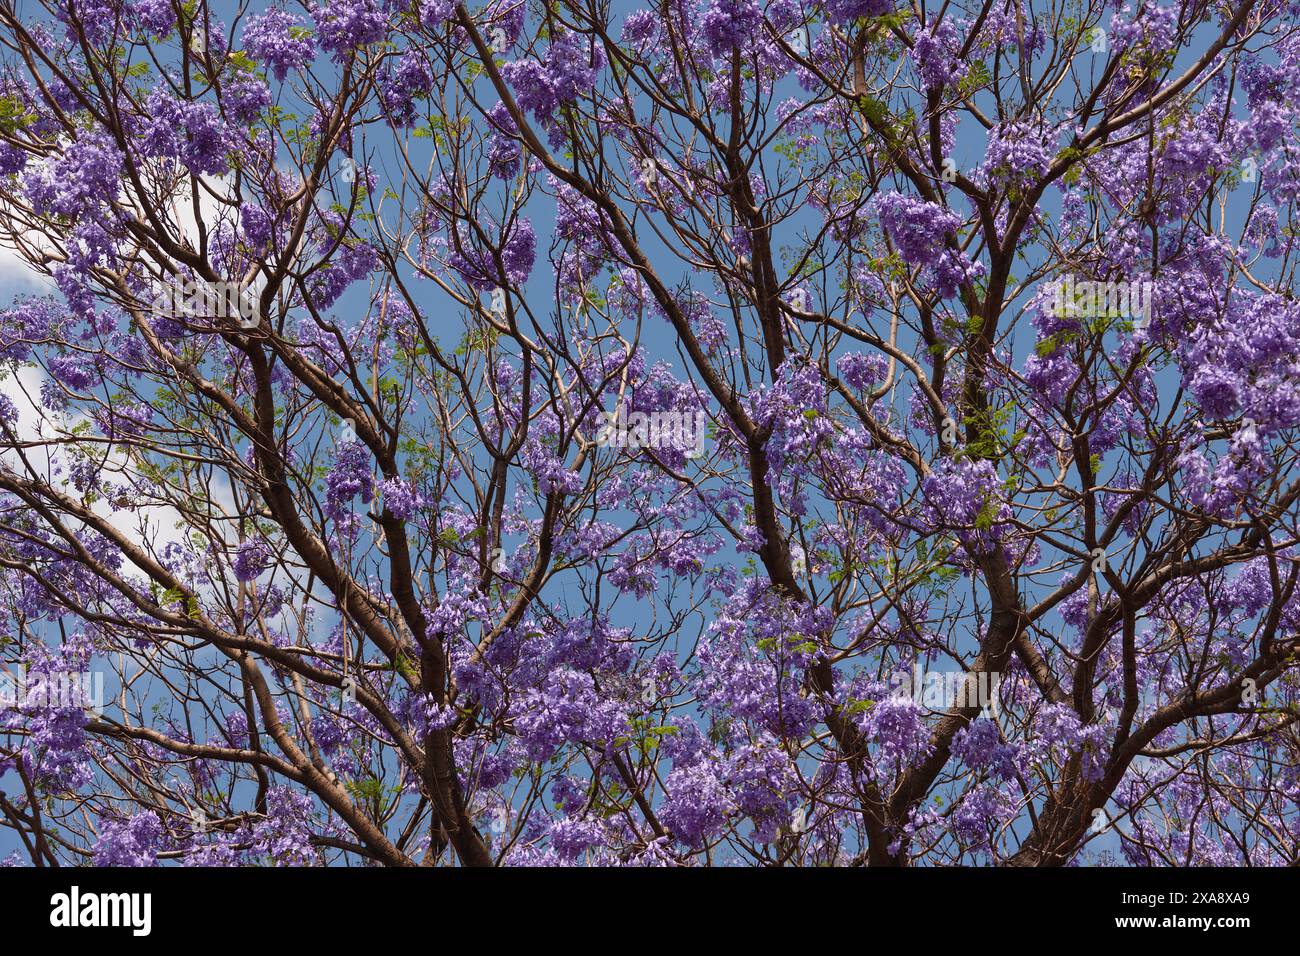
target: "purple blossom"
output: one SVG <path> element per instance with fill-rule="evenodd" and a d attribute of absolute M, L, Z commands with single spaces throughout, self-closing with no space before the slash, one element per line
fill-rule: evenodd
<path fill-rule="evenodd" d="M 606 829 L 597 819 L 566 818 L 553 823 L 550 832 L 551 845 L 562 860 L 571 862 L 584 853 L 602 846 L 607 840 Z"/>
<path fill-rule="evenodd" d="M 826 0 L 825 7 L 829 16 L 834 22 L 845 23 L 861 17 L 875 17 L 884 15 L 894 8 L 894 4 L 889 0 Z"/>
<path fill-rule="evenodd" d="M 240 76 L 227 84 L 223 91 L 223 102 L 228 116 L 240 123 L 247 124 L 252 122 L 271 105 L 271 93 L 266 84 L 251 76 Z"/>
<path fill-rule="evenodd" d="M 267 567 L 270 557 L 269 549 L 259 540 L 250 540 L 239 543 L 232 565 L 237 580 L 241 582 L 249 582 L 255 580 Z"/>
<path fill-rule="evenodd" d="M 269 857 L 276 865 L 305 866 L 315 862 L 316 855 L 311 845 L 310 823 L 312 811 L 311 798 L 288 787 L 280 786 L 267 790 L 267 814 L 253 829 L 254 850 Z"/>
<path fill-rule="evenodd" d="M 467 246 L 464 252 L 453 253 L 448 262 L 471 286 L 482 291 L 488 291 L 500 287 L 523 285 L 531 272 L 536 257 L 536 236 L 530 220 L 521 218 L 514 222 L 500 250 L 500 258 L 504 271 L 504 275 L 499 271 L 492 255 Z"/>
<path fill-rule="evenodd" d="M 521 110 L 532 112 L 538 120 L 544 122 L 549 120 L 556 106 L 557 98 L 554 82 L 544 65 L 532 60 L 524 60 L 504 64 L 501 69 L 502 76 L 511 84 L 516 101 Z"/>
<path fill-rule="evenodd" d="M 876 354 L 849 353 L 837 359 L 837 370 L 846 383 L 858 391 L 866 391 L 884 382 L 887 372 L 887 363 L 884 357 Z"/>
<path fill-rule="evenodd" d="M 167 36 L 176 26 L 176 16 L 171 0 L 131 0 L 131 10 L 144 28 L 156 36 Z"/>
<path fill-rule="evenodd" d="M 325 6 L 313 4 L 310 11 L 316 23 L 321 47 L 330 52 L 336 62 L 344 62 L 351 51 L 368 44 L 378 42 L 386 36 L 388 23 L 384 12 L 375 0 L 330 0 Z"/>
<path fill-rule="evenodd" d="M 385 107 L 397 126 L 412 126 L 416 117 L 415 100 L 428 94 L 432 87 L 433 80 L 423 55 L 414 50 L 408 50 L 400 59 L 396 69 L 383 75 L 380 82 L 381 97 Z"/>
<path fill-rule="evenodd" d="M 240 208 L 240 224 L 245 240 L 254 250 L 259 251 L 265 250 L 272 237 L 272 221 L 265 209 L 253 203 L 244 202 Z"/>
<path fill-rule="evenodd" d="M 1229 368 L 1217 364 L 1203 366 L 1197 370 L 1192 379 L 1192 391 L 1202 410 L 1208 418 L 1217 420 L 1229 418 L 1236 413 L 1240 406 L 1242 391 L 1242 384 L 1239 376 Z"/>
<path fill-rule="evenodd" d="M 566 33 L 553 41 L 548 49 L 546 67 L 551 89 L 558 102 L 567 102 L 592 89 L 599 71 L 604 67 L 604 54 L 600 46 L 586 37 L 573 33 Z"/>
<path fill-rule="evenodd" d="M 383 503 L 387 510 L 400 520 L 408 520 L 426 505 L 425 499 L 412 484 L 400 478 L 389 478 L 379 484 L 379 490 Z"/>
<path fill-rule="evenodd" d="M 995 719 L 982 717 L 969 723 L 957 733 L 952 745 L 952 754 L 969 767 L 978 770 L 991 770 L 1004 780 L 1013 780 L 1018 770 L 1018 750 L 1014 745 L 1002 742 L 999 726 Z"/>
<path fill-rule="evenodd" d="M 230 146 L 230 133 L 213 103 L 178 100 L 168 91 L 160 87 L 151 92 L 146 105 L 150 119 L 140 132 L 140 145 L 146 155 L 179 159 L 193 175 L 222 175 L 229 169 L 226 154 Z"/>
<path fill-rule="evenodd" d="M 332 261 L 318 270 L 311 278 L 308 291 L 317 310 L 327 309 L 333 306 L 351 285 L 368 277 L 376 269 L 377 255 L 374 248 L 365 242 L 355 242 L 338 245 L 328 239 L 324 239 L 321 244 L 327 255 L 333 254 Z"/>
<path fill-rule="evenodd" d="M 859 718 L 859 726 L 865 736 L 879 745 L 881 758 L 886 768 L 896 771 L 910 767 L 930 754 L 933 747 L 930 730 L 924 719 L 925 710 L 909 696 L 882 693 Z"/>
<path fill-rule="evenodd" d="M 421 23 L 425 26 L 431 28 L 436 28 L 454 17 L 456 4 L 454 0 L 417 0 Z"/>
<path fill-rule="evenodd" d="M 966 843 L 978 846 L 987 846 L 1000 826 L 1010 818 L 1015 805 L 998 787 L 985 785 L 965 794 L 953 815 L 953 825 L 955 834 Z"/>
<path fill-rule="evenodd" d="M 81 216 L 97 203 L 115 198 L 118 194 L 123 165 L 123 156 L 106 133 L 92 132 L 77 139 L 60 154 L 47 161 L 44 167 L 28 167 L 24 182 L 27 193 L 37 211 L 43 214 L 54 214 L 75 218 Z"/>
<path fill-rule="evenodd" d="M 487 114 L 494 130 L 488 155 L 489 170 L 492 175 L 502 179 L 513 179 L 518 175 L 521 165 L 521 147 L 518 140 L 518 129 L 504 103 L 499 103 Z"/>
<path fill-rule="evenodd" d="M 944 18 L 930 25 L 929 29 L 918 29 L 910 53 L 916 69 L 926 89 L 934 89 L 957 83 L 967 72 L 967 65 L 958 58 L 961 42 L 956 26 L 950 18 Z"/>
<path fill-rule="evenodd" d="M 735 805 L 715 771 L 704 762 L 689 766 L 672 769 L 665 780 L 666 798 L 660 813 L 661 820 L 679 840 L 691 847 L 698 847 L 721 831 L 729 815 L 735 811 Z"/>
<path fill-rule="evenodd" d="M 591 676 L 562 666 L 549 673 L 543 687 L 529 692 L 515 706 L 513 720 L 531 760 L 545 760 L 560 746 L 567 742 L 582 742 L 602 749 L 612 744 L 625 728 L 626 718 L 616 702 L 600 699 Z"/>
<path fill-rule="evenodd" d="M 756 0 L 710 0 L 700 22 L 700 28 L 707 42 L 710 53 L 715 57 L 723 56 L 734 50 L 747 50 L 752 44 L 763 20 L 763 13 Z"/>
<path fill-rule="evenodd" d="M 660 19 L 654 11 L 646 10 L 638 10 L 628 14 L 624 22 L 620 36 L 620 45 L 632 48 L 643 56 L 660 34 Z"/>
<path fill-rule="evenodd" d="M 1046 173 L 1054 157 L 1055 130 L 1013 121 L 996 126 L 990 132 L 984 160 L 978 171 L 978 177 L 985 180 L 1012 181 L 1026 176 L 1039 177 Z"/>
<path fill-rule="evenodd" d="M 965 527 L 975 525 L 995 500 L 997 478 L 992 462 L 980 459 L 966 459 L 959 461 L 944 458 L 921 484 L 928 504 L 934 513 L 935 521 L 949 527 Z"/>
<path fill-rule="evenodd" d="M 306 66 L 314 57 L 315 49 L 310 30 L 304 27 L 300 18 L 279 8 L 270 8 L 263 14 L 250 17 L 245 25 L 242 37 L 245 48 L 250 56 L 267 64 L 277 81 L 283 81 L 290 70 L 297 70 Z"/>
<path fill-rule="evenodd" d="M 48 363 L 49 371 L 54 378 L 73 389 L 83 391 L 92 387 L 101 381 L 101 376 L 93 356 L 76 354 L 53 357 Z"/>
<path fill-rule="evenodd" d="M 341 522 L 351 516 L 350 506 L 353 499 L 360 494 L 363 502 L 369 503 L 373 497 L 374 485 L 371 457 L 365 445 L 358 441 L 341 441 L 336 452 L 334 463 L 326 477 L 326 497 L 325 512 L 327 516 Z"/>
<path fill-rule="evenodd" d="M 124 820 L 115 820 L 104 823 L 98 844 L 95 849 L 94 864 L 100 867 L 149 867 L 155 865 L 163 834 L 162 827 L 157 815 L 151 811 L 144 811 Z"/>
<path fill-rule="evenodd" d="M 945 248 L 946 237 L 953 234 L 960 221 L 956 214 L 941 206 L 895 192 L 881 193 L 872 201 L 883 228 L 896 245 L 904 260 L 911 266 L 935 266 Z"/>

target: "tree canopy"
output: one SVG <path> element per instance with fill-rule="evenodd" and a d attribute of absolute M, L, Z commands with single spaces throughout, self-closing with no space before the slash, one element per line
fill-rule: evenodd
<path fill-rule="evenodd" d="M 0 698 L 0 846 L 13 864 L 380 865 L 1295 865 L 1300 862 L 1300 606 L 1297 541 L 1300 307 L 1294 296 L 1300 180 L 1300 6 L 1293 0 L 958 0 L 937 4 L 860 0 L 489 1 L 0 0 L 0 263 L 9 286 L 0 321 L 0 645 L 10 695 Z"/>

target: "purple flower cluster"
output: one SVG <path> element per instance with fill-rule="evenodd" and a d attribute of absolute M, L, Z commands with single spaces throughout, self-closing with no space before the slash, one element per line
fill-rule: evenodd
<path fill-rule="evenodd" d="M 954 756 L 975 770 L 989 770 L 1004 780 L 1012 780 L 1019 771 L 1023 769 L 1021 751 L 1016 745 L 1002 741 L 997 720 L 982 717 L 973 721 L 959 731 L 955 737 L 951 748 Z"/>
<path fill-rule="evenodd" d="M 751 721 L 775 738 L 800 738 L 815 723 L 818 713 L 816 706 L 801 693 L 803 676 L 815 658 L 817 636 L 827 625 L 826 610 L 783 600 L 755 581 L 737 590 L 708 629 L 708 639 L 699 647 L 699 676 L 695 687 L 702 705 L 720 719 L 729 718 Z"/>
<path fill-rule="evenodd" d="M 146 105 L 150 119 L 141 131 L 139 141 L 143 155 L 177 159 L 195 176 L 224 174 L 229 167 L 226 155 L 231 145 L 230 133 L 214 103 L 178 100 L 168 91 L 160 87 L 151 92 Z"/>
<path fill-rule="evenodd" d="M 227 116 L 239 123 L 247 124 L 252 122 L 272 104 L 271 91 L 266 84 L 252 76 L 241 75 L 229 82 L 222 91 L 222 101 Z"/>
<path fill-rule="evenodd" d="M 400 478 L 389 478 L 379 483 L 379 491 L 385 508 L 400 520 L 407 520 L 427 505 L 425 499 L 414 485 Z"/>
<path fill-rule="evenodd" d="M 542 688 L 530 691 L 518 702 L 513 711 L 515 726 L 531 760 L 545 761 L 565 742 L 583 743 L 602 749 L 610 746 L 626 729 L 626 716 L 616 702 L 603 698 L 596 690 L 593 678 L 588 674 L 562 666 L 551 672 Z"/>
<path fill-rule="evenodd" d="M 237 580 L 241 582 L 249 582 L 255 580 L 266 568 L 270 559 L 270 551 L 262 541 L 255 539 L 241 542 L 236 551 L 232 566 Z"/>
<path fill-rule="evenodd" d="M 426 27 L 433 28 L 440 26 L 448 20 L 454 17 L 456 4 L 455 0 L 417 0 L 421 23 Z"/>
<path fill-rule="evenodd" d="M 855 352 L 846 354 L 837 359 L 836 366 L 840 376 L 849 386 L 859 391 L 866 391 L 884 382 L 889 364 L 883 356 L 876 354 L 868 355 L 863 353 Z"/>
<path fill-rule="evenodd" d="M 926 721 L 924 708 L 909 696 L 890 693 L 883 685 L 875 686 L 871 704 L 858 718 L 859 727 L 865 737 L 879 746 L 879 754 L 877 760 L 882 772 L 898 772 L 911 766 L 928 756 L 933 748 L 930 728 Z"/>
<path fill-rule="evenodd" d="M 706 41 L 710 54 L 715 57 L 727 55 L 734 50 L 747 50 L 753 43 L 763 21 L 763 11 L 755 0 L 710 0 L 700 21 L 700 29 Z"/>
<path fill-rule="evenodd" d="M 1009 182 L 1028 176 L 1039 177 L 1046 173 L 1055 155 L 1054 145 L 1057 135 L 1054 130 L 1036 127 L 1029 124 L 1014 121 L 996 125 L 990 132 L 983 163 L 977 173 L 977 178 L 986 181 Z"/>
<path fill-rule="evenodd" d="M 960 222 L 959 217 L 950 210 L 918 198 L 892 192 L 880 193 L 872 202 L 884 230 L 897 247 L 904 260 L 911 266 L 935 266 L 944 252 L 946 238 L 953 234 Z"/>
<path fill-rule="evenodd" d="M 919 267 L 930 272 L 936 291 L 943 297 L 951 296 L 960 284 L 970 281 L 983 271 L 983 263 L 973 263 L 962 254 L 945 246 L 960 222 L 958 215 L 944 207 L 891 191 L 877 196 L 871 201 L 883 228 L 909 266 Z"/>
<path fill-rule="evenodd" d="M 544 64 L 533 60 L 513 61 L 502 66 L 502 74 L 513 87 L 516 100 L 521 109 L 532 112 L 539 122 L 550 125 L 556 105 L 571 102 L 592 89 L 605 63 L 604 52 L 594 41 L 575 33 L 566 33 L 551 41 Z"/>
<path fill-rule="evenodd" d="M 240 208 L 240 227 L 242 231 L 244 240 L 255 250 L 260 251 L 265 250 L 272 237 L 272 221 L 265 209 L 254 203 L 244 202 Z"/>
<path fill-rule="evenodd" d="M 375 0 L 330 0 L 325 6 L 313 4 L 310 11 L 316 23 L 321 47 L 330 52 L 336 62 L 343 62 L 352 51 L 362 46 L 383 40 L 387 34 L 388 22 L 385 13 Z"/>
<path fill-rule="evenodd" d="M 253 827 L 254 850 L 267 856 L 278 865 L 291 866 L 311 865 L 317 858 L 311 844 L 311 831 L 312 801 L 308 795 L 284 786 L 268 789 L 266 799 L 267 811 L 265 817 Z"/>
<path fill-rule="evenodd" d="M 552 41 L 547 53 L 547 75 L 556 100 L 561 103 L 574 100 L 594 86 L 597 74 L 603 69 L 605 62 L 603 50 L 595 41 L 578 34 L 569 32 Z"/>
<path fill-rule="evenodd" d="M 957 28 L 951 18 L 944 18 L 934 23 L 928 28 L 918 28 L 910 54 L 916 70 L 926 89 L 935 89 L 958 82 L 967 72 L 967 65 L 958 58 L 961 42 Z"/>
<path fill-rule="evenodd" d="M 93 356 L 81 354 L 57 356 L 48 361 L 48 368 L 53 377 L 70 388 L 83 391 L 101 383 L 101 374 Z"/>
<path fill-rule="evenodd" d="M 37 212 L 76 218 L 83 216 L 93 207 L 118 195 L 123 166 L 123 157 L 116 145 L 105 132 L 91 132 L 79 137 L 60 154 L 47 161 L 43 167 L 29 167 L 24 182 L 27 194 Z"/>
<path fill-rule="evenodd" d="M 953 813 L 953 829 L 958 838 L 975 847 L 988 846 L 998 830 L 1013 817 L 1016 806 L 1015 801 L 999 787 L 984 785 L 966 793 Z"/>
<path fill-rule="evenodd" d="M 130 9 L 142 27 L 154 35 L 161 37 L 168 35 L 176 26 L 176 14 L 171 0 L 131 0 Z"/>
<path fill-rule="evenodd" d="M 416 115 L 415 100 L 428 94 L 433 84 L 433 79 L 423 55 L 414 50 L 408 50 L 399 60 L 397 68 L 384 74 L 380 82 L 380 95 L 386 109 L 397 126 L 410 126 L 414 124 Z"/>
<path fill-rule="evenodd" d="M 1104 745 L 1106 730 L 1101 724 L 1083 724 L 1078 715 L 1072 708 L 1064 704 L 1045 705 L 1035 717 L 1034 726 L 1037 736 L 1036 743 L 1044 755 L 1058 751 L 1067 754 L 1083 753 L 1086 779 L 1093 780 L 1104 770 L 1104 759 L 1106 755 L 1101 749 Z"/>
<path fill-rule="evenodd" d="M 846 23 L 861 17 L 875 17 L 884 15 L 894 9 L 894 3 L 889 0 L 826 0 L 825 7 L 828 15 L 833 22 L 840 23 Z"/>
<path fill-rule="evenodd" d="M 810 364 L 785 363 L 780 370 L 777 381 L 770 390 L 758 391 L 751 398 L 755 422 L 772 429 L 772 435 L 767 444 L 766 453 L 769 465 L 776 474 L 804 475 L 808 472 L 811 457 L 826 443 L 832 440 L 835 433 L 834 424 L 828 413 L 826 384 L 817 368 Z"/>
<path fill-rule="evenodd" d="M 729 815 L 735 812 L 735 803 L 713 768 L 707 762 L 698 762 L 686 766 L 674 768 L 665 779 L 666 798 L 660 812 L 662 821 L 678 839 L 692 847 L 699 847 L 722 830 Z"/>
<path fill-rule="evenodd" d="M 155 865 L 163 836 L 161 822 L 153 811 L 144 811 L 124 820 L 111 820 L 104 823 L 98 844 L 95 849 L 94 864 L 100 867 L 149 867 Z"/>
<path fill-rule="evenodd" d="M 488 155 L 489 171 L 491 175 L 504 180 L 514 179 L 520 173 L 522 152 L 518 137 L 518 129 L 505 104 L 499 103 L 489 111 L 488 117 L 493 129 Z"/>
<path fill-rule="evenodd" d="M 374 488 L 371 457 L 365 445 L 358 441 L 346 441 L 339 444 L 333 464 L 326 477 L 326 500 L 324 511 L 327 516 L 342 523 L 351 517 L 350 503 L 358 494 L 366 504 L 372 500 Z"/>
<path fill-rule="evenodd" d="M 316 51 L 310 30 L 304 26 L 300 18 L 279 8 L 271 8 L 262 14 L 250 17 L 245 26 L 242 37 L 246 51 L 252 57 L 267 64 L 277 80 L 283 81 L 290 70 L 298 70 L 310 63 Z"/>
<path fill-rule="evenodd" d="M 1240 410 L 1244 383 L 1241 375 L 1232 369 L 1218 364 L 1206 364 L 1197 369 L 1191 378 L 1191 391 L 1207 418 L 1220 420 L 1232 417 Z"/>
<path fill-rule="evenodd" d="M 366 242 L 358 241 L 337 245 L 326 234 L 321 240 L 322 255 L 332 255 L 332 259 L 312 276 L 308 288 L 313 304 L 318 311 L 331 308 L 351 285 L 368 277 L 376 269 L 377 255 L 374 248 Z"/>
<path fill-rule="evenodd" d="M 505 63 L 501 69 L 502 76 L 511 84 L 516 101 L 521 110 L 531 112 L 539 122 L 549 122 L 557 101 L 553 82 L 544 64 L 530 59 Z"/>
<path fill-rule="evenodd" d="M 447 263 L 454 269 L 473 287 L 481 291 L 488 291 L 500 287 L 518 287 L 523 285 L 531 272 L 536 258 L 536 236 L 530 219 L 520 218 L 513 222 L 500 250 L 500 257 L 504 275 L 497 267 L 493 256 L 470 245 L 468 236 L 462 252 L 453 252 Z"/>

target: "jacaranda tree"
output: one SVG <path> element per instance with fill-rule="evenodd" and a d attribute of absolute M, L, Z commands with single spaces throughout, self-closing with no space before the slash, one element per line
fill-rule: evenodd
<path fill-rule="evenodd" d="M 1300 181 L 1300 5 L 1294 0 L 661 0 L 490 0 L 271 0 L 0 0 L 0 234 L 9 289 L 0 322 L 0 647 L 10 694 L 0 704 L 0 830 L 9 863 L 507 865 L 1298 864 L 1300 860 L 1299 305 L 1295 297 Z"/>

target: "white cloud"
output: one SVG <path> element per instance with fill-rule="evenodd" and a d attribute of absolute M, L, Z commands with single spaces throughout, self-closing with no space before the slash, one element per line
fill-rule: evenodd
<path fill-rule="evenodd" d="M 49 278 L 37 272 L 12 249 L 0 245 L 0 305 L 7 305 L 15 296 L 48 293 L 54 288 Z"/>

